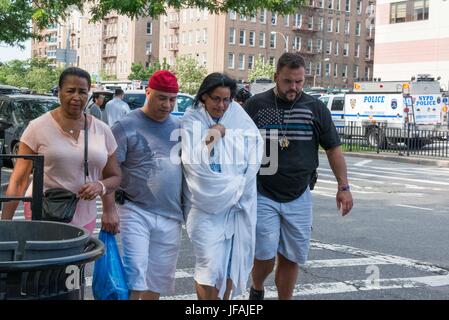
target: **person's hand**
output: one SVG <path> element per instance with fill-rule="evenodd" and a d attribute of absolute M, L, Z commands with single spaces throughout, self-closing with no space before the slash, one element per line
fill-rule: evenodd
<path fill-rule="evenodd" d="M 353 206 L 353 201 L 351 192 L 349 190 L 345 191 L 338 191 L 336 197 L 337 207 L 340 211 L 342 216 L 344 216 L 348 214 L 352 208 Z"/>
<path fill-rule="evenodd" d="M 103 210 L 103 213 L 101 217 L 101 229 L 102 229 L 113 234 L 120 232 L 120 221 L 119 216 L 116 209 L 114 208 L 111 210 Z"/>
<path fill-rule="evenodd" d="M 78 194 L 81 199 L 86 200 L 93 200 L 98 196 L 102 194 L 103 189 L 102 185 L 98 182 L 90 182 L 85 184 L 79 189 Z"/>
<path fill-rule="evenodd" d="M 216 125 L 212 125 L 209 129 L 211 130 L 214 129 L 218 131 L 220 133 L 221 137 L 224 137 L 225 136 L 226 128 L 221 124 L 214 124 Z"/>

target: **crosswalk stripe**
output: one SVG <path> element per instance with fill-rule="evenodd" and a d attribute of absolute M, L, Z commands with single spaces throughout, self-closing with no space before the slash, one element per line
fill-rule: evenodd
<path fill-rule="evenodd" d="M 418 288 L 421 287 L 432 287 L 449 286 L 449 275 L 439 275 L 437 276 L 401 278 L 397 278 L 373 280 L 353 280 L 341 282 L 329 282 L 310 284 L 302 284 L 296 285 L 293 294 L 294 297 L 330 294 L 347 293 L 361 291 L 396 289 Z M 161 300 L 196 300 L 197 298 L 196 294 L 187 294 L 185 295 L 165 296 L 161 297 Z M 277 290 L 275 286 L 265 286 L 265 298 L 272 299 L 277 298 Z M 248 293 L 245 293 L 235 298 L 238 300 L 248 300 Z"/>

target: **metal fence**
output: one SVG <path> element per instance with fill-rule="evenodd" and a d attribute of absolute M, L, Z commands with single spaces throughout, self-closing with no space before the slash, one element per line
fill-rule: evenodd
<path fill-rule="evenodd" d="M 445 130 L 420 130 L 410 126 L 403 129 L 375 127 L 361 127 L 354 123 L 348 123 L 348 125 L 341 127 L 336 127 L 342 142 L 342 147 L 344 151 L 355 152 L 384 152 L 395 153 L 407 156 L 414 155 L 441 158 L 449 158 L 449 131 Z"/>

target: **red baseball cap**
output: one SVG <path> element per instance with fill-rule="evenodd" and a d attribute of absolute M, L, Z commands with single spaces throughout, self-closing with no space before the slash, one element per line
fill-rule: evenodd
<path fill-rule="evenodd" d="M 179 89 L 179 88 L 176 76 L 171 72 L 167 70 L 160 70 L 156 72 L 150 77 L 148 87 L 152 89 L 164 92 L 174 93 L 178 93 Z"/>

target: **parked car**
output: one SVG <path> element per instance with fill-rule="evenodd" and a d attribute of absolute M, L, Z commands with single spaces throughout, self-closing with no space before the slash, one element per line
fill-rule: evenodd
<path fill-rule="evenodd" d="M 23 132 L 30 121 L 40 116 L 48 111 L 55 109 L 59 104 L 59 99 L 51 96 L 25 95 L 18 94 L 16 95 L 0 95 L 0 131 L 4 131 L 4 141 L 2 153 L 6 153 L 17 154 L 20 138 Z M 6 162 L 12 167 L 13 162 Z"/>
<path fill-rule="evenodd" d="M 14 87 L 14 86 L 0 84 L 0 95 L 13 94 L 20 94 L 21 92 L 21 91 L 18 87 Z"/>
<path fill-rule="evenodd" d="M 133 110 L 141 107 L 144 105 L 146 97 L 145 90 L 126 90 L 124 96 L 124 100 L 129 106 L 131 110 Z M 193 96 L 185 93 L 178 93 L 176 102 L 173 113 L 175 115 L 180 116 L 184 113 L 186 109 L 192 106 L 194 98 Z M 101 94 L 105 96 L 104 102 L 102 106 L 99 107 L 104 110 L 105 105 L 113 96 L 113 92 L 105 90 L 103 91 L 95 91 L 93 94 Z M 92 102 L 92 93 L 88 101 L 87 106 L 94 102 Z"/>

